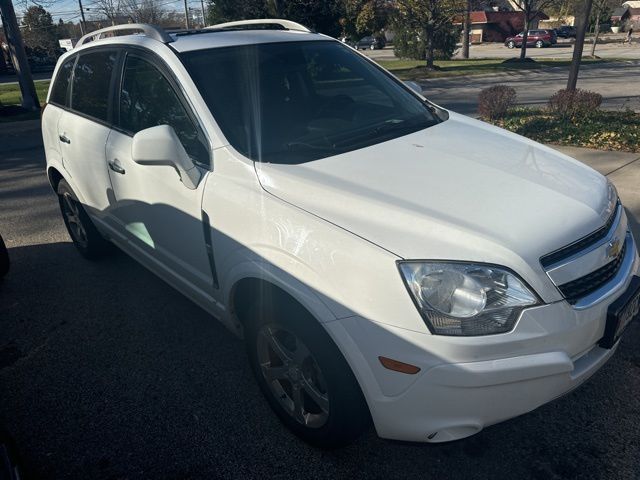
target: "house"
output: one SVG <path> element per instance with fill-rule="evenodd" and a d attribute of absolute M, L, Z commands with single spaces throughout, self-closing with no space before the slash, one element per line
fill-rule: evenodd
<path fill-rule="evenodd" d="M 628 1 L 623 3 L 621 7 L 615 9 L 611 16 L 612 25 L 619 25 L 626 29 L 630 27 L 636 29 L 640 28 L 640 1 Z"/>
<path fill-rule="evenodd" d="M 504 42 L 507 37 L 515 35 L 523 31 L 525 22 L 523 12 L 514 10 L 508 10 L 504 6 L 502 10 L 493 8 L 482 11 L 475 11 L 471 12 L 471 43 L 494 42 Z M 538 28 L 538 23 L 542 20 L 548 20 L 548 16 L 542 12 L 538 12 L 530 25 L 531 29 Z M 454 24 L 461 25 L 464 21 L 462 17 L 458 17 L 454 20 Z"/>

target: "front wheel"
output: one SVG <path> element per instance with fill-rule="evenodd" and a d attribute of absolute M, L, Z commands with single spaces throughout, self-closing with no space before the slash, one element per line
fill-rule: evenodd
<path fill-rule="evenodd" d="M 510 41 L 507 43 L 507 47 L 510 49 L 514 49 L 516 45 L 514 41 Z"/>
<path fill-rule="evenodd" d="M 84 257 L 90 259 L 97 259 L 107 254 L 111 249 L 111 244 L 101 236 L 71 188 L 65 180 L 61 180 L 57 188 L 59 203 L 64 222 L 70 236 L 75 246 Z"/>
<path fill-rule="evenodd" d="M 368 426 L 370 419 L 366 403 L 354 375 L 338 349 L 321 325 L 301 307 L 296 305 L 272 309 L 257 301 L 255 307 L 250 309 L 250 323 L 246 331 L 247 350 L 252 368 L 259 385 L 269 404 L 284 424 L 298 436 L 310 444 L 324 448 L 337 448 L 353 442 Z"/>
<path fill-rule="evenodd" d="M 537 40 L 535 44 L 536 48 L 543 48 L 544 46 L 544 42 L 539 40 L 538 42 Z"/>
<path fill-rule="evenodd" d="M 370 50 L 375 50 L 375 45 L 371 45 L 370 48 Z"/>

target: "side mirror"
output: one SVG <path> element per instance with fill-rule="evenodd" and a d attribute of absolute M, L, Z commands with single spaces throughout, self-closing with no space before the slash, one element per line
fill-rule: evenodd
<path fill-rule="evenodd" d="M 192 190 L 196 189 L 201 177 L 200 173 L 182 145 L 173 128 L 168 125 L 161 125 L 142 130 L 135 134 L 133 138 L 131 154 L 133 161 L 141 165 L 155 165 L 170 166 L 176 169 L 183 184 L 188 188 Z"/>
<path fill-rule="evenodd" d="M 422 95 L 422 88 L 417 82 L 411 81 L 405 81 L 404 84 L 412 90 L 420 95 Z"/>

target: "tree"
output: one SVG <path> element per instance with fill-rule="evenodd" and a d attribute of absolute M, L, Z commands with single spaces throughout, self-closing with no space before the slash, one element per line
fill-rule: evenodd
<path fill-rule="evenodd" d="M 397 8 L 396 24 L 401 28 L 418 32 L 421 39 L 424 39 L 426 63 L 427 68 L 434 69 L 435 50 L 436 50 L 438 37 L 442 37 L 444 32 L 453 30 L 453 19 L 463 11 L 467 0 L 397 0 L 396 4 Z"/>
<path fill-rule="evenodd" d="M 528 34 L 532 21 L 538 16 L 540 12 L 547 8 L 559 3 L 561 0 L 512 0 L 511 3 L 518 9 L 523 12 L 524 20 L 524 27 L 521 52 L 520 55 L 520 60 L 523 61 L 526 57 Z"/>
<path fill-rule="evenodd" d="M 122 4 L 121 0 L 95 0 L 92 7 L 91 6 L 91 11 L 94 11 L 107 17 L 111 24 L 112 25 L 116 25 L 116 19 L 122 15 Z"/>
<path fill-rule="evenodd" d="M 576 17 L 578 21 L 576 37 L 576 41 L 574 47 L 573 56 L 567 86 L 567 90 L 571 91 L 575 91 L 577 84 L 577 80 L 581 62 L 586 30 L 588 25 L 592 7 L 592 0 L 585 0 L 580 11 Z"/>
<path fill-rule="evenodd" d="M 52 54 L 59 48 L 57 40 L 56 28 L 53 23 L 52 16 L 42 7 L 38 5 L 31 6 L 26 10 L 22 20 L 23 31 L 22 31 L 25 44 L 32 49 L 41 49 Z"/>
<path fill-rule="evenodd" d="M 156 0 L 123 0 L 121 6 L 122 12 L 128 16 L 136 23 L 140 23 L 161 24 L 167 12 Z"/>
<path fill-rule="evenodd" d="M 322 1 L 312 0 L 281 0 L 282 17 L 303 24 L 313 30 L 334 37 L 338 37 L 341 33 L 342 28 L 339 20 L 345 16 L 345 9 L 344 0 L 326 0 Z"/>
<path fill-rule="evenodd" d="M 264 0 L 245 0 L 241 1 L 235 0 L 208 0 L 207 16 L 209 24 L 214 24 L 246 19 L 259 18 L 266 18 L 268 13 L 267 2 Z"/>
<path fill-rule="evenodd" d="M 591 50 L 591 57 L 595 57 L 595 53 L 600 32 L 600 24 L 603 19 L 605 19 L 605 21 L 610 18 L 612 10 L 617 6 L 618 2 L 617 0 L 593 0 L 593 11 L 592 20 L 594 23 L 594 38 Z"/>
<path fill-rule="evenodd" d="M 378 33 L 387 26 L 392 8 L 386 0 L 345 0 L 345 4 L 344 33 L 349 37 L 353 37 L 366 35 L 370 35 Z"/>
<path fill-rule="evenodd" d="M 463 22 L 463 29 L 462 52 L 462 57 L 468 60 L 469 56 L 469 48 L 471 28 L 471 22 L 472 0 L 467 0 L 466 3 Z"/>

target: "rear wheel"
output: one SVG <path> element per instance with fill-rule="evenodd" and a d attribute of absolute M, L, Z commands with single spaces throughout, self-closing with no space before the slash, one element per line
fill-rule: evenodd
<path fill-rule="evenodd" d="M 111 244 L 101 236 L 71 188 L 65 180 L 61 180 L 58 185 L 57 192 L 60 206 L 65 225 L 74 244 L 79 251 L 85 258 L 92 259 L 96 259 L 101 257 L 108 253 L 111 249 Z"/>
<path fill-rule="evenodd" d="M 375 45 L 371 44 L 373 45 L 370 45 L 370 49 L 373 50 L 375 50 Z"/>
<path fill-rule="evenodd" d="M 544 42 L 540 40 L 537 40 L 535 44 L 536 48 L 543 48 L 544 46 Z"/>
<path fill-rule="evenodd" d="M 297 435 L 310 444 L 324 448 L 335 448 L 349 444 L 362 434 L 370 422 L 367 406 L 356 379 L 341 353 L 321 325 L 300 306 L 290 302 L 277 306 L 267 305 L 263 302 L 257 302 L 248 312 L 248 324 L 245 332 L 249 359 L 260 387 L 272 408 L 284 424 Z"/>

